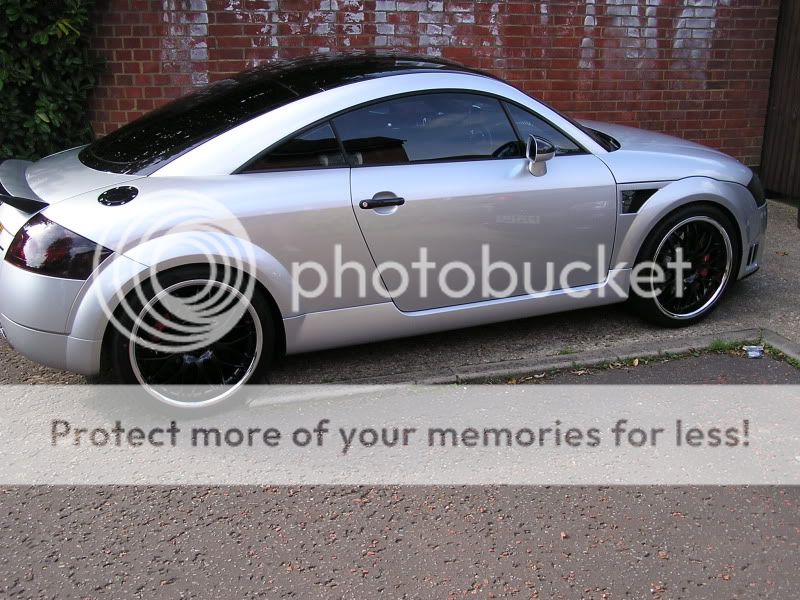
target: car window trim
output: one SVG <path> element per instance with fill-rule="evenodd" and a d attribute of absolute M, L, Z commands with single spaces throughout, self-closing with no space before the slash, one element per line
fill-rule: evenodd
<path fill-rule="evenodd" d="M 442 89 L 420 90 L 395 94 L 363 102 L 332 113 L 280 139 L 235 170 L 230 174 L 237 175 L 243 175 L 259 173 L 270 173 L 296 171 L 312 171 L 336 168 L 361 168 L 393 166 L 411 166 L 421 164 L 461 163 L 466 162 L 508 160 L 519 160 L 521 157 L 513 157 L 481 158 L 462 160 L 438 159 L 433 160 L 375 165 L 357 165 L 344 149 L 344 145 L 334 122 L 335 119 L 345 114 L 373 105 L 400 98 L 443 93 L 457 93 L 468 94 L 492 98 L 499 102 L 520 144 L 524 144 L 514 123 L 503 103 L 507 102 L 537 116 L 578 146 L 580 152 L 564 154 L 558 156 L 571 156 L 587 154 L 592 154 L 585 147 L 546 118 L 517 102 L 500 95 L 480 90 L 468 90 L 457 88 L 440 88 Z M 336 166 L 302 167 L 243 172 L 246 167 L 283 143 L 324 123 L 328 122 L 336 137 L 347 165 Z"/>

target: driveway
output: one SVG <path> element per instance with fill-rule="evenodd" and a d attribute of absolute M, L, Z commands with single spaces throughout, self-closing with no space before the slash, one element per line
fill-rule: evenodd
<path fill-rule="evenodd" d="M 796 225 L 796 208 L 770 201 L 770 222 L 762 269 L 755 275 L 738 283 L 718 309 L 705 321 L 688 329 L 660 329 L 640 320 L 620 305 L 540 317 L 424 336 L 288 357 L 276 365 L 271 379 L 272 383 L 306 383 L 390 381 L 406 381 L 427 374 L 443 375 L 459 369 L 511 360 L 546 358 L 561 354 L 616 347 L 633 343 L 651 343 L 690 336 L 713 335 L 734 330 L 769 328 L 796 342 L 800 342 L 800 305 L 797 291 L 800 280 L 800 233 Z M 0 383 L 85 382 L 82 377 L 39 367 L 15 353 L 3 342 L 0 346 Z"/>

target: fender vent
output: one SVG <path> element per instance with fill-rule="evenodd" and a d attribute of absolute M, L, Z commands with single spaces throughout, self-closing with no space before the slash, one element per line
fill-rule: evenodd
<path fill-rule="evenodd" d="M 621 194 L 621 213 L 626 214 L 637 213 L 648 199 L 658 190 L 656 189 L 637 189 L 635 190 L 624 190 Z"/>
<path fill-rule="evenodd" d="M 758 255 L 759 245 L 757 242 L 756 244 L 752 245 L 748 254 L 747 262 L 747 266 L 750 266 L 754 264 Z"/>
<path fill-rule="evenodd" d="M 130 186 L 121 186 L 104 191 L 98 198 L 98 202 L 106 206 L 118 206 L 126 204 L 135 198 L 138 194 L 138 189 Z"/>

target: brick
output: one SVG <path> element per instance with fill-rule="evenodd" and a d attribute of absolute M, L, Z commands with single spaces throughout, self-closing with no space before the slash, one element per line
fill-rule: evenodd
<path fill-rule="evenodd" d="M 629 123 L 696 139 L 746 160 L 759 157 L 780 0 L 721 2 L 717 0 L 617 0 L 609 2 L 505 0 L 496 2 L 459 0 L 159 0 L 105 0 L 95 8 L 93 48 L 107 63 L 89 113 L 96 132 L 104 133 L 188 90 L 266 60 L 357 48 L 386 48 L 444 57 L 490 71 L 575 116 Z"/>

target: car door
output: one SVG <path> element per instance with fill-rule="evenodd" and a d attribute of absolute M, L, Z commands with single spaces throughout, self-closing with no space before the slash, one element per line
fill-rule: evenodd
<path fill-rule="evenodd" d="M 280 263 L 293 279 L 286 284 L 290 287 L 291 305 L 286 316 L 385 302 L 385 293 L 365 284 L 374 279 L 375 266 L 353 215 L 349 186 L 350 170 L 329 122 L 315 124 L 270 147 L 238 170 L 237 174 L 225 181 L 225 197 L 253 242 Z"/>
<path fill-rule="evenodd" d="M 352 164 L 351 185 L 353 208 L 367 245 L 397 308 L 403 311 L 418 311 L 554 289 L 598 283 L 606 278 L 616 224 L 616 194 L 614 178 L 601 160 L 583 150 L 556 129 L 528 111 L 486 95 L 458 92 L 435 92 L 398 97 L 362 107 L 338 117 L 332 121 Z M 533 129 L 537 135 L 548 134 L 561 152 L 547 163 L 547 174 L 537 177 L 530 174 L 520 139 Z M 598 261 L 598 249 L 602 247 L 605 253 Z M 519 123 L 512 125 L 509 114 Z"/>

